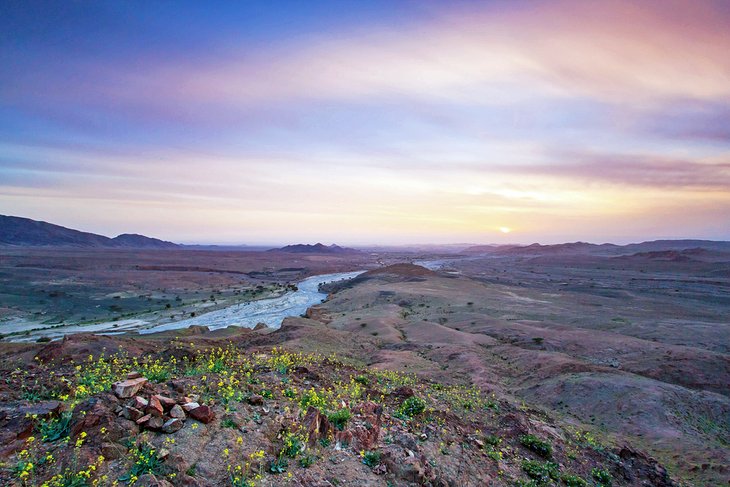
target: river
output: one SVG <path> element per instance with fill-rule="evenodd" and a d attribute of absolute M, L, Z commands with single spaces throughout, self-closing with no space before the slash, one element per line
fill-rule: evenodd
<path fill-rule="evenodd" d="M 355 277 L 365 271 L 348 272 L 318 275 L 310 277 L 298 283 L 298 289 L 275 298 L 264 299 L 237 304 L 203 314 L 196 317 L 159 325 L 153 326 L 143 319 L 132 319 L 81 325 L 68 325 L 60 327 L 51 327 L 28 322 L 18 323 L 9 331 L 18 332 L 27 331 L 27 333 L 8 336 L 4 340 L 22 342 L 35 341 L 42 336 L 52 339 L 59 339 L 65 335 L 81 333 L 114 334 L 136 331 L 143 334 L 186 328 L 195 325 L 206 326 L 212 330 L 234 326 L 253 328 L 256 324 L 261 322 L 272 328 L 279 328 L 284 318 L 291 316 L 300 316 L 311 306 L 321 303 L 328 295 L 318 290 L 320 284 L 349 279 Z"/>

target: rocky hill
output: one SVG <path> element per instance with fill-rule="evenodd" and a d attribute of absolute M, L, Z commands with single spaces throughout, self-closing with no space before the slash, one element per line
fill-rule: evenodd
<path fill-rule="evenodd" d="M 673 486 L 665 470 L 654 460 L 628 445 L 604 446 L 583 430 L 558 425 L 549 415 L 488 390 L 456 381 L 424 380 L 411 373 L 364 365 L 354 357 L 309 352 L 305 342 L 315 336 L 324 350 L 346 337 L 311 320 L 290 320 L 279 332 L 240 330 L 223 336 L 192 330 L 179 337 L 135 338 L 79 336 L 44 346 L 38 345 L 3 352 L 0 415 L 0 484 L 11 486 L 44 485 L 236 486 L 485 486 L 548 486 Z"/>
<path fill-rule="evenodd" d="M 351 248 L 343 247 L 334 244 L 327 246 L 321 243 L 317 243 L 313 245 L 309 244 L 298 244 L 290 245 L 277 249 L 271 249 L 271 251 L 294 253 L 306 253 L 329 254 L 336 254 L 359 253 L 360 251 Z"/>

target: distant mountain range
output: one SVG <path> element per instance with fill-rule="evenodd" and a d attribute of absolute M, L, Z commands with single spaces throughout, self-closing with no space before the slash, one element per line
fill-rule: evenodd
<path fill-rule="evenodd" d="M 658 240 L 624 245 L 606 244 L 594 244 L 583 242 L 578 242 L 549 245 L 542 245 L 538 243 L 523 246 L 519 245 L 485 245 L 469 247 L 460 253 L 466 254 L 485 254 L 517 256 L 529 256 L 581 254 L 612 256 L 639 254 L 646 254 L 662 252 L 681 252 L 693 249 L 701 249 L 720 252 L 730 252 L 730 242 L 692 239 L 680 239 L 678 240 Z"/>
<path fill-rule="evenodd" d="M 345 254 L 348 253 L 359 253 L 360 251 L 355 249 L 339 246 L 334 244 L 327 246 L 321 243 L 317 243 L 313 245 L 307 244 L 300 244 L 288 245 L 281 248 L 268 250 L 271 252 L 305 253 Z"/>
<path fill-rule="evenodd" d="M 7 246 L 60 247 L 95 248 L 142 248 L 173 249 L 181 247 L 171 242 L 136 234 L 123 234 L 112 238 L 92 233 L 84 232 L 45 222 L 20 217 L 0 215 L 0 245 Z"/>

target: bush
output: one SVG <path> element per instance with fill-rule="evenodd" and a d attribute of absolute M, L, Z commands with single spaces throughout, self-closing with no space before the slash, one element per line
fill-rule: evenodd
<path fill-rule="evenodd" d="M 283 457 L 278 458 L 271 461 L 269 469 L 271 473 L 277 474 L 286 472 L 288 468 L 288 463 L 287 459 Z"/>
<path fill-rule="evenodd" d="M 587 487 L 588 485 L 587 481 L 582 478 L 575 475 L 569 474 L 563 474 L 561 477 L 562 482 L 568 487 Z"/>
<path fill-rule="evenodd" d="M 379 464 L 381 459 L 381 453 L 378 451 L 369 451 L 362 454 L 362 463 L 371 468 L 373 468 Z"/>
<path fill-rule="evenodd" d="M 62 412 L 60 416 L 46 420 L 41 420 L 38 424 L 36 428 L 41 435 L 42 441 L 51 442 L 59 440 L 68 437 L 70 432 L 70 426 L 72 415 L 70 411 Z"/>
<path fill-rule="evenodd" d="M 612 477 L 609 472 L 604 469 L 593 468 L 591 472 L 592 477 L 598 482 L 598 487 L 611 487 L 612 483 Z"/>
<path fill-rule="evenodd" d="M 349 420 L 351 416 L 350 410 L 346 408 L 343 408 L 335 412 L 328 415 L 328 420 L 339 430 L 343 430 L 345 426 Z"/>
<path fill-rule="evenodd" d="M 520 443 L 527 448 L 542 456 L 549 459 L 552 455 L 552 448 L 550 444 L 546 442 L 541 440 L 533 435 L 524 435 L 519 438 Z"/>
<path fill-rule="evenodd" d="M 409 419 L 414 417 L 420 414 L 425 411 L 426 404 L 423 400 L 415 396 L 411 396 L 404 401 L 398 409 L 397 413 L 401 418 Z"/>
<path fill-rule="evenodd" d="M 522 462 L 522 469 L 534 482 L 538 486 L 545 486 L 550 485 L 552 480 L 558 480 L 559 476 L 559 468 L 557 464 L 552 462 L 546 462 L 542 463 L 538 461 L 526 460 Z"/>

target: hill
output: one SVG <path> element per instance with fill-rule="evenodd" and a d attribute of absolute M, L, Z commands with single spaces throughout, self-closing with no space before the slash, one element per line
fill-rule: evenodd
<path fill-rule="evenodd" d="M 68 228 L 62 226 L 21 217 L 0 215 L 0 245 L 9 246 L 32 247 L 60 247 L 95 248 L 178 248 L 178 244 L 135 234 L 123 234 L 113 238 Z"/>
<path fill-rule="evenodd" d="M 301 253 L 339 254 L 350 253 L 359 253 L 360 251 L 355 249 L 339 246 L 335 244 L 327 246 L 321 243 L 317 243 L 313 245 L 307 244 L 298 244 L 290 245 L 277 249 L 271 249 L 270 251 L 276 252 Z"/>

